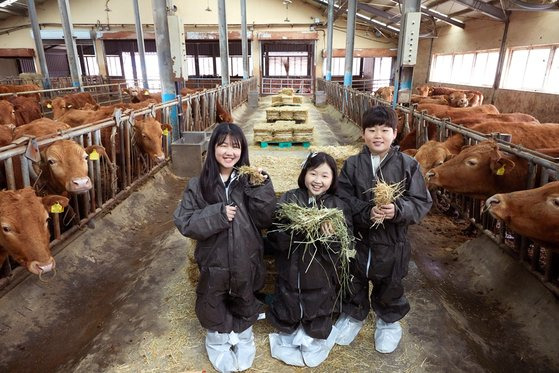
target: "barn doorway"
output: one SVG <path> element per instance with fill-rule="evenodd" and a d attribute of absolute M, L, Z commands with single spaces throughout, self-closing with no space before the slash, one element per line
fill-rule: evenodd
<path fill-rule="evenodd" d="M 311 94 L 315 91 L 313 86 L 314 78 L 314 41 L 309 41 L 293 40 L 295 41 L 269 42 L 263 42 L 261 47 L 262 51 L 262 94 L 276 94 L 280 88 L 293 88 L 296 93 L 303 94 Z"/>

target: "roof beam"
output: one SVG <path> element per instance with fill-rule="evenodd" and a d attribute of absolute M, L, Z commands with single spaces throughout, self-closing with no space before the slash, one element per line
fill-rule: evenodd
<path fill-rule="evenodd" d="M 505 22 L 507 18 L 507 16 L 503 10 L 499 8 L 483 2 L 478 0 L 454 0 L 458 3 L 463 5 L 467 7 L 478 11 L 490 17 L 500 21 Z"/>
<path fill-rule="evenodd" d="M 0 8 L 0 12 L 18 16 L 26 16 L 26 13 L 24 12 L 19 12 L 4 8 Z"/>
<path fill-rule="evenodd" d="M 345 13 L 347 11 L 348 1 L 346 0 L 347 1 L 343 1 L 336 11 L 335 11 L 333 19 L 333 22 L 341 15 Z M 334 2 L 334 7 L 336 7 L 335 3 Z"/>
<path fill-rule="evenodd" d="M 361 3 L 357 3 L 357 8 L 358 10 L 362 10 L 373 14 L 379 17 L 384 18 L 394 23 L 399 23 L 401 18 L 401 16 L 396 14 L 389 13 L 385 11 L 371 6 L 367 4 Z"/>
<path fill-rule="evenodd" d="M 451 16 L 448 16 L 438 12 L 436 12 L 422 6 L 421 8 L 421 12 L 428 15 L 433 17 L 441 21 L 449 24 L 455 26 L 459 27 L 463 29 L 465 28 L 465 24 L 462 22 L 458 20 L 452 19 Z"/>

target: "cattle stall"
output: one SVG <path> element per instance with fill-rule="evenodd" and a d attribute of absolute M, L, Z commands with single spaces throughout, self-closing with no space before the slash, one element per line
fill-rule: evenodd
<path fill-rule="evenodd" d="M 32 166 L 42 162 L 40 154 L 41 150 L 61 140 L 72 140 L 84 147 L 96 145 L 104 146 L 106 153 L 94 158 L 90 156 L 88 160 L 88 175 L 91 181 L 92 187 L 87 193 L 71 194 L 69 208 L 62 213 L 51 213 L 53 239 L 50 245 L 55 253 L 59 244 L 70 238 L 91 221 L 93 217 L 111 210 L 141 184 L 167 164 L 170 154 L 171 132 L 165 133 L 162 140 L 162 149 L 165 155 L 165 162 L 157 163 L 137 146 L 134 123 L 146 117 L 162 117 L 161 124 L 170 124 L 173 110 L 177 113 L 181 131 L 205 131 L 216 122 L 216 104 L 218 100 L 229 112 L 240 105 L 248 99 L 248 91 L 255 88 L 255 79 L 233 83 L 227 86 L 203 91 L 190 96 L 178 97 L 173 100 L 129 113 L 124 113 L 119 110 L 115 111 L 113 118 L 72 128 L 44 138 L 27 138 L 0 148 L 0 160 L 2 164 L 3 188 L 13 190 L 32 186 L 40 195 L 45 185 L 45 176 L 36 172 Z M 18 269 L 12 273 L 9 267 L 2 271 L 13 279 L 5 291 L 13 287 L 26 276 L 26 272 Z M 8 259 L 4 265 L 10 266 Z"/>
<path fill-rule="evenodd" d="M 461 216 L 469 220 L 479 230 L 487 235 L 509 254 L 521 262 L 525 268 L 538 278 L 550 291 L 559 297 L 559 253 L 541 246 L 527 238 L 511 231 L 504 222 L 495 220 L 489 213 L 484 211 L 482 200 L 454 193 L 439 191 L 439 197 L 445 199 L 447 207 L 452 206 L 456 207 Z M 528 177 L 525 181 L 526 189 L 542 186 L 551 181 L 559 179 L 559 163 L 557 159 L 500 139 L 500 134 L 485 135 L 459 125 L 415 111 L 414 106 L 408 107 L 398 105 L 398 110 L 404 113 L 404 135 L 412 130 L 413 123 L 417 121 L 417 147 L 427 141 L 427 126 L 430 122 L 437 127 L 437 139 L 442 142 L 457 132 L 461 134 L 466 138 L 466 143 L 472 145 L 488 139 L 493 139 L 498 143 L 499 149 L 516 156 L 527 161 L 529 165 Z M 378 99 L 369 94 L 334 83 L 319 79 L 317 83 L 318 90 L 326 91 L 328 103 L 341 112 L 344 117 L 360 127 L 362 116 L 366 109 L 374 105 L 388 105 L 389 103 Z"/>

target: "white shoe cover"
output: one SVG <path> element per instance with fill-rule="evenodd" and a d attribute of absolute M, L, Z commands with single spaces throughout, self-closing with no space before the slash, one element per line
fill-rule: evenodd
<path fill-rule="evenodd" d="M 377 319 L 375 334 L 375 348 L 377 352 L 384 353 L 390 353 L 394 351 L 397 347 L 401 339 L 402 335 L 402 330 L 401 326 L 399 322 L 389 323 L 384 322 L 381 318 Z"/>
<path fill-rule="evenodd" d="M 255 345 L 254 338 L 252 331 L 252 327 L 250 327 L 242 332 L 236 335 L 237 343 L 233 343 L 232 339 L 230 337 L 230 343 L 234 346 L 233 350 L 236 356 L 238 365 L 238 370 L 241 371 L 248 369 L 252 366 L 255 356 L 256 349 Z"/>
<path fill-rule="evenodd" d="M 231 338 L 234 342 L 237 334 L 232 332 L 233 336 L 229 333 L 219 333 L 215 331 L 208 331 L 206 338 L 206 350 L 210 361 L 215 369 L 220 372 L 233 372 L 238 370 L 237 358 L 232 349 Z"/>
<path fill-rule="evenodd" d="M 335 343 L 339 345 L 343 345 L 347 346 L 354 340 L 363 326 L 365 321 L 361 321 L 357 320 L 350 316 L 344 313 L 342 313 L 339 318 L 336 322 L 334 326 L 337 330 L 338 334 L 336 338 Z"/>
<path fill-rule="evenodd" d="M 284 363 L 295 366 L 305 366 L 301 350 L 300 344 L 294 344 L 295 337 L 296 337 L 301 329 L 301 327 L 291 334 L 281 333 L 273 333 L 269 334 L 269 338 L 271 353 L 272 357 L 284 362 Z"/>
<path fill-rule="evenodd" d="M 336 337 L 338 336 L 338 331 L 334 325 L 327 339 L 316 339 L 306 335 L 301 345 L 302 354 L 305 364 L 309 367 L 316 367 L 322 363 L 328 356 L 336 341 Z"/>

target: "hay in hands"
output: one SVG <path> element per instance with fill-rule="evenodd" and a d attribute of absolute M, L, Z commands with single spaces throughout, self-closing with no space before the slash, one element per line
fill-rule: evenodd
<path fill-rule="evenodd" d="M 244 165 L 244 166 L 239 167 L 238 170 L 240 176 L 246 175 L 249 179 L 249 183 L 252 185 L 258 186 L 263 184 L 266 179 L 265 175 L 260 172 L 256 167 Z"/>
<path fill-rule="evenodd" d="M 397 183 L 389 184 L 382 180 L 378 180 L 375 186 L 368 191 L 372 191 L 374 196 L 373 201 L 375 206 L 387 205 L 393 203 L 400 197 L 404 194 L 405 190 L 405 179 Z M 377 227 L 383 224 L 384 217 L 379 218 L 373 218 L 373 227 Z"/>
<path fill-rule="evenodd" d="M 348 231 L 344 215 L 342 210 L 335 208 L 320 208 L 315 204 L 311 207 L 302 207 L 295 203 L 284 203 L 279 205 L 277 213 L 277 218 L 284 223 L 277 223 L 277 231 L 289 232 L 293 238 L 293 234 L 301 234 L 305 237 L 304 241 L 298 242 L 305 245 L 304 254 L 305 256 L 311 247 L 315 249 L 308 254 L 312 256 L 309 266 L 312 262 L 317 251 L 317 244 L 320 244 L 331 253 L 339 257 L 339 265 L 337 269 L 335 264 L 334 266 L 340 286 L 340 295 L 349 293 L 351 278 L 349 265 L 351 259 L 355 257 L 356 251 L 354 248 L 354 238 Z M 321 227 L 325 223 L 330 223 L 333 231 L 332 234 L 326 234 Z"/>

